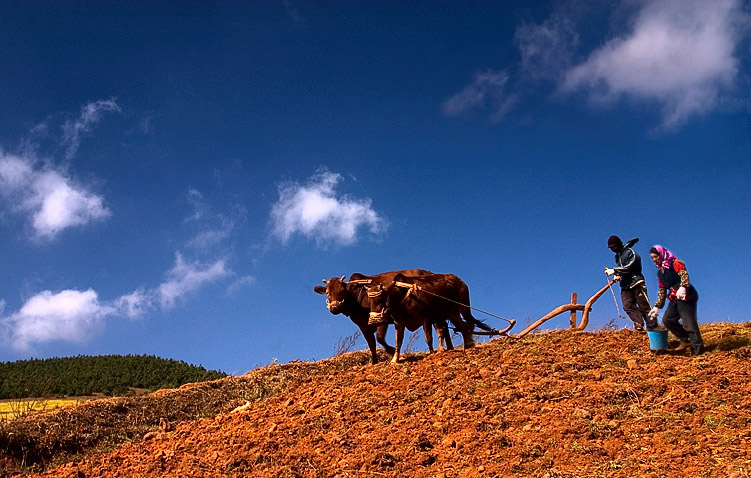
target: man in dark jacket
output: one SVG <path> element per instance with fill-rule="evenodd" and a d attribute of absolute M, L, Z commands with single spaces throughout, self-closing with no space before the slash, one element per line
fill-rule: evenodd
<path fill-rule="evenodd" d="M 641 258 L 631 247 L 640 239 L 634 238 L 624 244 L 618 236 L 612 234 L 608 239 L 608 247 L 615 255 L 616 268 L 606 268 L 606 275 L 615 275 L 621 286 L 621 297 L 624 309 L 634 324 L 634 329 L 638 331 L 644 331 L 644 327 L 651 329 L 658 325 L 656 319 L 650 318 L 649 313 L 651 308 L 647 294 L 647 289 L 642 271 Z"/>

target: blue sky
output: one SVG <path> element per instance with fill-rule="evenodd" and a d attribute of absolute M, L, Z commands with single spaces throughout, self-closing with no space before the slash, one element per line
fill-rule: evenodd
<path fill-rule="evenodd" d="M 237 374 L 273 361 L 322 359 L 333 355 L 337 341 L 358 331 L 347 318 L 331 315 L 312 287 L 328 277 L 414 267 L 457 274 L 469 284 L 473 305 L 524 324 L 565 303 L 575 290 L 583 302 L 606 283 L 603 267 L 614 260 L 605 243 L 609 234 L 641 238 L 635 249 L 643 256 L 650 295 L 656 297 L 655 270 L 648 260 L 649 246 L 662 243 L 684 261 L 700 294 L 699 322 L 750 320 L 746 307 L 751 165 L 751 36 L 748 1 L 732 0 L 497 2 L 286 2 L 15 2 L 0 9 L 0 361 L 84 354 L 155 354 Z M 625 325 L 608 293 L 595 304 L 589 329 Z M 547 328 L 567 328 L 567 316 L 547 322 Z"/>

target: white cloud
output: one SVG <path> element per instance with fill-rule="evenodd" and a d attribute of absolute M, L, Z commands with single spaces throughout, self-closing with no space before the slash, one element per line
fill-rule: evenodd
<path fill-rule="evenodd" d="M 196 234 L 187 244 L 187 246 L 193 249 L 205 250 L 220 244 L 229 237 L 234 227 L 232 223 L 225 221 L 222 226 L 216 229 L 202 231 Z"/>
<path fill-rule="evenodd" d="M 114 308 L 122 315 L 132 318 L 137 318 L 158 307 L 164 310 L 172 309 L 179 300 L 208 284 L 233 275 L 232 271 L 228 269 L 224 261 L 220 260 L 206 264 L 198 262 L 188 263 L 183 257 L 181 253 L 176 252 L 175 264 L 171 270 L 166 273 L 166 280 L 158 286 L 152 289 L 140 288 L 133 292 L 122 296 L 114 301 Z"/>
<path fill-rule="evenodd" d="M 242 276 L 236 280 L 228 287 L 227 291 L 227 295 L 235 295 L 239 291 L 244 288 L 253 286 L 256 282 L 256 278 L 252 276 Z"/>
<path fill-rule="evenodd" d="M 104 205 L 103 198 L 76 184 L 62 172 L 48 167 L 37 165 L 32 158 L 4 154 L 0 150 L 0 196 L 14 211 L 29 215 L 34 233 L 38 238 L 51 239 L 67 228 L 84 225 L 90 222 L 108 217 L 111 213 Z"/>
<path fill-rule="evenodd" d="M 44 291 L 28 299 L 17 313 L 1 319 L 3 334 L 11 347 L 18 350 L 28 350 L 32 344 L 52 341 L 85 342 L 102 327 L 104 318 L 114 313 L 114 308 L 100 303 L 96 292 L 90 289 L 85 291 L 67 290 L 56 293 Z"/>
<path fill-rule="evenodd" d="M 114 306 L 118 313 L 132 319 L 140 317 L 148 310 L 152 308 L 153 301 L 150 293 L 146 292 L 142 287 L 132 293 L 124 295 L 114 301 Z"/>
<path fill-rule="evenodd" d="M 371 208 L 371 199 L 357 199 L 336 195 L 335 188 L 342 179 L 341 175 L 322 170 L 309 179 L 308 184 L 288 183 L 279 187 L 279 201 L 272 206 L 271 217 L 274 235 L 286 243 L 293 235 L 298 233 L 315 240 L 320 246 L 333 242 L 339 245 L 351 245 L 358 240 L 358 230 L 362 227 L 367 227 L 373 235 L 383 232 L 386 227 L 386 221 Z"/>
<path fill-rule="evenodd" d="M 155 291 L 155 295 L 158 302 L 164 309 L 172 308 L 176 301 L 188 294 L 196 291 L 206 284 L 210 283 L 223 278 L 232 273 L 227 269 L 224 261 L 220 260 L 210 264 L 192 263 L 187 263 L 183 258 L 179 251 L 176 255 L 175 266 L 167 273 L 167 280 L 160 285 Z"/>
<path fill-rule="evenodd" d="M 121 112 L 120 108 L 113 99 L 91 102 L 82 107 L 81 114 L 77 120 L 73 121 L 66 121 L 62 127 L 63 131 L 63 144 L 67 146 L 66 155 L 66 159 L 72 158 L 76 153 L 80 145 L 80 138 L 82 134 L 89 132 L 94 124 L 98 123 L 105 112 Z"/>
<path fill-rule="evenodd" d="M 510 76 L 507 71 L 499 71 L 487 70 L 476 74 L 473 82 L 466 86 L 463 90 L 443 103 L 443 112 L 448 116 L 458 116 L 475 111 L 488 112 L 492 121 L 500 121 L 512 108 L 517 100 L 516 95 L 507 92 L 506 86 Z"/>
<path fill-rule="evenodd" d="M 37 174 L 33 190 L 33 194 L 28 201 L 28 208 L 35 211 L 33 218 L 33 227 L 39 236 L 51 238 L 64 229 L 75 226 L 84 225 L 94 220 L 105 218 L 110 215 L 110 211 L 103 206 L 103 198 L 82 189 L 77 189 L 71 184 L 70 180 L 53 171 Z"/>
<path fill-rule="evenodd" d="M 12 155 L 7 155 L 0 149 L 0 181 L 1 191 L 6 194 L 9 194 L 16 190 L 24 189 L 29 187 L 33 171 L 29 162 L 19 157 Z"/>
<path fill-rule="evenodd" d="M 186 198 L 189 204 L 192 206 L 193 210 L 192 214 L 184 219 L 185 222 L 197 221 L 203 218 L 207 214 L 208 207 L 204 201 L 203 196 L 198 190 L 194 189 L 190 189 L 186 195 Z"/>
<path fill-rule="evenodd" d="M 244 209 L 239 205 L 234 205 L 232 210 L 228 213 L 218 212 L 214 212 L 204 199 L 203 195 L 197 189 L 190 189 L 186 195 L 187 201 L 190 205 L 192 209 L 191 214 L 184 219 L 184 223 L 200 228 L 187 243 L 187 247 L 196 250 L 207 250 L 220 244 L 230 237 L 235 227 L 235 219 L 241 218 L 244 213 Z"/>
<path fill-rule="evenodd" d="M 514 37 L 514 41 L 520 52 L 521 57 L 520 74 L 524 77 L 534 81 L 545 80 L 559 80 L 560 76 L 570 67 L 574 51 L 579 41 L 579 36 L 575 30 L 573 22 L 566 16 L 559 13 L 552 16 L 541 24 L 526 24 L 518 28 Z"/>
<path fill-rule="evenodd" d="M 172 308 L 179 300 L 208 284 L 232 275 L 222 260 L 207 264 L 186 262 L 180 253 L 176 253 L 175 265 L 167 274 L 167 279 L 158 287 L 148 290 L 142 288 L 109 302 L 101 302 L 96 291 L 89 289 L 83 292 L 76 290 L 64 290 L 60 292 L 43 291 L 28 299 L 16 313 L 4 317 L 5 301 L 0 300 L 0 344 L 18 350 L 29 350 L 35 344 L 57 341 L 84 343 L 103 330 L 107 317 L 127 317 L 133 319 L 140 317 L 157 306 L 164 310 Z M 241 277 L 232 286 L 232 290 L 254 283 L 252 277 Z"/>
<path fill-rule="evenodd" d="M 562 85 L 563 91 L 586 90 L 593 101 L 606 104 L 624 96 L 641 101 L 656 102 L 662 106 L 662 127 L 674 128 L 683 124 L 691 117 L 703 114 L 716 107 L 722 94 L 731 88 L 738 73 L 738 61 L 734 56 L 738 35 L 738 19 L 747 19 L 741 14 L 738 0 L 662 0 L 645 2 L 628 34 L 614 39 L 590 55 L 587 61 L 569 70 Z"/>

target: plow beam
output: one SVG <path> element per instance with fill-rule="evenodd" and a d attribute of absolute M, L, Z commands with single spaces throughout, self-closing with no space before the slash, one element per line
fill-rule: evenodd
<path fill-rule="evenodd" d="M 610 280 L 607 285 L 601 289 L 586 301 L 585 305 L 577 304 L 577 293 L 572 293 L 571 303 L 562 305 L 558 307 L 526 328 L 526 329 L 517 334 L 510 334 L 507 336 L 518 339 L 523 337 L 535 329 L 548 320 L 565 312 L 570 312 L 570 325 L 569 330 L 583 330 L 587 327 L 589 319 L 589 314 L 595 301 L 605 293 L 615 282 Z M 581 321 L 577 326 L 576 319 L 576 311 L 582 311 L 582 317 Z"/>
<path fill-rule="evenodd" d="M 585 305 L 571 303 L 569 304 L 565 304 L 558 307 L 543 317 L 539 319 L 534 323 L 518 334 L 510 334 L 509 337 L 516 338 L 522 338 L 536 328 L 546 321 L 565 312 L 573 311 L 575 315 L 575 311 L 585 311 Z"/>

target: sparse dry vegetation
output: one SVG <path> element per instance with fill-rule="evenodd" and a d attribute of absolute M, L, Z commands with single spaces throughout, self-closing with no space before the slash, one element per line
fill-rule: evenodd
<path fill-rule="evenodd" d="M 183 476 L 306 477 L 368 476 L 455 477 L 509 476 L 560 477 L 748 477 L 751 466 L 751 359 L 751 323 L 703 325 L 708 353 L 700 357 L 650 353 L 646 336 L 628 330 L 588 332 L 556 331 L 530 335 L 521 340 L 497 339 L 465 352 L 408 355 L 406 363 L 369 365 L 369 353 L 354 351 L 329 360 L 266 366 L 239 377 L 185 386 L 140 397 L 99 400 L 9 422 L 0 429 L 0 476 L 7 477 L 16 472 L 31 474 L 53 466 L 42 476 L 55 477 Z"/>

